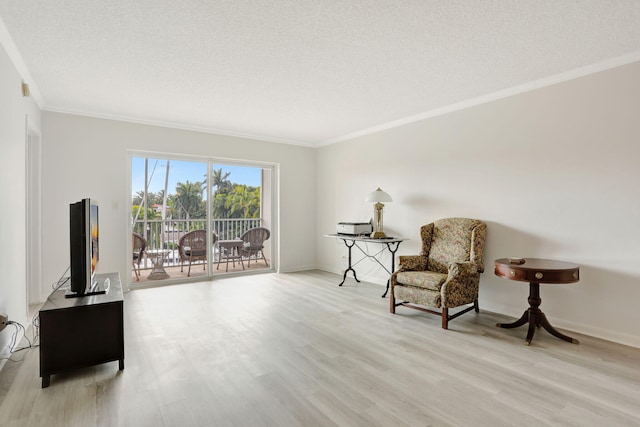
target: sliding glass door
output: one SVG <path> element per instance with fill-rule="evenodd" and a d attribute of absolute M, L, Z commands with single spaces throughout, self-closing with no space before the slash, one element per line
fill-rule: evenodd
<path fill-rule="evenodd" d="M 131 281 L 132 285 L 188 280 L 223 274 L 272 270 L 272 225 L 273 167 L 240 163 L 223 163 L 212 159 L 164 158 L 131 154 Z"/>

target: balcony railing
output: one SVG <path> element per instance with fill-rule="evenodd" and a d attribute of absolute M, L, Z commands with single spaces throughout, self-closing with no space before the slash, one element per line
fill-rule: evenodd
<path fill-rule="evenodd" d="M 179 263 L 178 248 L 179 241 L 182 236 L 188 232 L 201 229 L 207 229 L 206 224 L 206 219 L 191 219 L 179 220 L 172 219 L 168 220 L 140 220 L 135 222 L 133 226 L 133 231 L 140 234 L 146 239 L 147 245 L 146 250 L 150 251 L 164 249 L 172 251 L 165 261 L 165 265 L 176 265 Z M 216 233 L 218 240 L 230 240 L 238 238 L 249 229 L 262 226 L 262 218 L 250 218 L 246 219 L 213 219 L 209 229 Z M 218 260 L 218 253 L 214 248 L 214 262 Z M 150 268 L 150 263 L 145 267 Z"/>

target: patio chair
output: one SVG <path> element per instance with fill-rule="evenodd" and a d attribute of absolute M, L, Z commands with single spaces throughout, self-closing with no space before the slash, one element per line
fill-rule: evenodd
<path fill-rule="evenodd" d="M 189 267 L 187 276 L 190 277 L 191 264 L 196 261 L 206 261 L 207 257 L 207 234 L 206 230 L 194 230 L 183 235 L 179 240 L 178 247 L 181 265 L 181 272 L 183 272 L 183 267 L 185 262 L 189 262 Z M 213 244 L 217 239 L 217 235 L 213 233 Z M 206 263 L 203 263 L 203 270 L 206 269 Z"/>
<path fill-rule="evenodd" d="M 136 280 L 139 281 L 140 271 L 140 264 L 144 257 L 147 245 L 146 239 L 140 234 L 133 232 L 132 235 L 132 263 L 133 271 L 136 276 Z M 135 268 L 137 264 L 137 269 Z"/>
<path fill-rule="evenodd" d="M 249 258 L 248 259 L 247 269 L 250 267 L 251 256 L 254 256 L 257 262 L 258 258 L 258 254 L 261 254 L 267 268 L 269 265 L 263 251 L 264 247 L 264 242 L 270 237 L 270 233 L 269 229 L 262 227 L 258 227 L 246 231 L 240 238 L 244 242 L 242 247 L 240 249 L 241 256 Z"/>

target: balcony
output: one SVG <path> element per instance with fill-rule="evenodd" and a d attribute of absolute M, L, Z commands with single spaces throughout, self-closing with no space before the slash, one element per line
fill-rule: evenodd
<path fill-rule="evenodd" d="M 188 262 L 181 268 L 178 246 L 180 238 L 190 231 L 208 229 L 214 231 L 217 237 L 217 241 L 238 239 L 246 230 L 263 226 L 263 218 L 250 218 L 248 219 L 215 219 L 211 221 L 211 226 L 207 227 L 207 219 L 167 220 L 155 220 L 137 221 L 133 227 L 133 231 L 143 236 L 147 245 L 145 250 L 146 254 L 140 262 L 140 272 L 139 281 L 132 270 L 131 283 L 140 283 L 158 281 L 148 278 L 154 267 L 153 261 L 159 254 L 163 261 L 163 268 L 171 279 L 187 278 Z M 252 271 L 269 268 L 259 254 L 257 262 L 253 256 L 249 264 L 248 258 L 240 259 L 235 259 L 216 243 L 211 247 L 211 253 L 213 257 L 212 274 L 221 274 L 248 270 Z M 191 264 L 191 277 L 207 277 L 206 261 L 197 261 Z M 266 241 L 264 251 L 268 262 L 270 257 L 270 242 Z"/>

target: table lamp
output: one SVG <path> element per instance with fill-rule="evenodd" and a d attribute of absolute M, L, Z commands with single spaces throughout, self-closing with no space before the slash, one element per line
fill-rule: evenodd
<path fill-rule="evenodd" d="M 380 239 L 378 238 L 385 238 L 386 236 L 383 230 L 383 212 L 384 204 L 381 202 L 392 202 L 392 199 L 390 195 L 379 188 L 376 190 L 368 194 L 365 201 L 370 202 L 375 202 L 374 209 L 374 216 L 373 231 L 370 238 Z"/>

